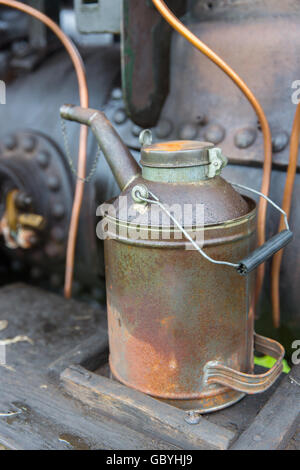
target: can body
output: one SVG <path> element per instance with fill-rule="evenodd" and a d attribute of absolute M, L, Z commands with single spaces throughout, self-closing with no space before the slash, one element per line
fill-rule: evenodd
<path fill-rule="evenodd" d="M 251 372 L 253 367 L 253 318 L 251 310 L 253 279 L 242 277 L 231 267 L 212 264 L 201 256 L 197 251 L 186 249 L 185 241 L 106 239 L 105 244 L 108 319 L 110 350 L 110 364 L 113 375 L 124 384 L 161 399 L 172 400 L 210 400 L 226 391 L 219 385 L 205 386 L 203 370 L 207 362 L 216 361 L 243 372 Z M 204 231 L 204 249 L 211 258 L 235 262 L 246 256 L 255 247 L 255 209 L 253 203 L 247 215 L 226 223 L 208 227 Z"/>

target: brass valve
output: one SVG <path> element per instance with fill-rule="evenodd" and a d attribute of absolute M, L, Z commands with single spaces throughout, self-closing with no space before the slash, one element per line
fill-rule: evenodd
<path fill-rule="evenodd" d="M 2 235 L 4 236 L 7 247 L 14 249 L 18 248 L 29 249 L 36 243 L 37 239 L 36 232 L 44 229 L 45 225 L 45 220 L 43 216 L 37 214 L 24 212 L 19 212 L 19 210 L 17 202 L 20 195 L 20 190 L 14 189 L 7 194 L 6 201 L 6 210 L 0 224 Z"/>

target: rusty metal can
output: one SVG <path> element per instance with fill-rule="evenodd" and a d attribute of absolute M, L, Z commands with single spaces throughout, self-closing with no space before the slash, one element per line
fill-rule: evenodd
<path fill-rule="evenodd" d="M 289 243 L 292 237 L 285 212 L 286 229 L 252 252 L 255 245 L 255 203 L 235 190 L 233 186 L 256 192 L 237 183 L 229 184 L 220 175 L 227 161 L 221 150 L 210 143 L 195 141 L 177 141 L 152 144 L 151 131 L 145 130 L 140 134 L 142 174 L 136 162 L 102 112 L 66 105 L 61 108 L 62 117 L 90 125 L 123 193 L 103 211 L 105 249 L 110 359 L 111 370 L 116 378 L 127 385 L 158 398 L 173 402 L 178 406 L 203 412 L 213 411 L 234 403 L 246 393 L 259 393 L 270 387 L 281 373 L 284 350 L 280 344 L 255 334 L 253 330 L 253 270 Z M 277 361 L 269 371 L 258 375 L 253 374 L 253 348 L 276 357 Z M 187 224 L 184 216 L 187 208 L 189 215 Z M 279 207 L 267 198 L 268 202 L 283 212 Z"/>
<path fill-rule="evenodd" d="M 219 384 L 204 384 L 204 366 L 211 361 L 217 361 L 238 371 L 253 373 L 253 317 L 251 310 L 253 275 L 242 277 L 230 267 L 215 265 L 200 256 L 197 251 L 187 249 L 186 240 L 176 237 L 176 227 L 172 227 L 169 238 L 165 239 L 163 225 L 149 228 L 148 238 L 132 239 L 122 231 L 122 235 L 109 233 L 105 243 L 107 295 L 110 353 L 110 367 L 115 378 L 127 385 L 157 398 L 164 399 L 184 408 L 197 408 L 204 412 L 233 404 L 245 394 Z M 175 182 L 157 181 L 160 175 L 155 164 L 155 180 L 141 179 L 153 193 L 158 194 L 169 205 L 176 203 L 182 206 L 195 201 L 204 204 L 204 227 L 190 227 L 193 234 L 203 230 L 204 238 L 203 248 L 211 258 L 229 261 L 242 259 L 255 248 L 256 206 L 251 199 L 242 197 L 220 176 L 192 181 Z M 115 218 L 116 226 L 128 229 L 134 225 L 130 218 L 121 220 L 118 213 Z M 136 180 L 121 195 L 131 204 L 131 188 L 140 182 Z M 177 160 L 170 153 L 180 151 L 173 145 L 173 151 L 169 150 L 166 165 Z M 139 227 L 146 227 L 146 207 Z M 164 154 L 163 144 L 158 144 L 153 148 Z M 205 162 L 204 150 L 200 153 L 198 145 L 198 153 Z M 192 158 L 190 154 L 185 161 L 186 166 Z M 119 197 L 114 203 L 117 211 Z M 164 166 L 170 171 L 173 166 Z"/>

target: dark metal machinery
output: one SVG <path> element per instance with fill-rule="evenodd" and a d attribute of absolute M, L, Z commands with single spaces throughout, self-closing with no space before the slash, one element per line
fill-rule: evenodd
<path fill-rule="evenodd" d="M 274 394 L 274 388 L 250 402 L 248 398 L 231 408 L 198 421 L 199 428 L 183 423 L 183 411 L 174 407 L 169 420 L 169 406 L 108 379 L 106 328 L 103 311 L 74 301 L 69 304 L 60 297 L 23 284 L 13 284 L 0 288 L 0 304 L 11 317 L 7 336 L 16 337 L 22 325 L 26 340 L 15 346 L 10 358 L 16 373 L 4 368 L 0 378 L 4 392 L 0 399 L 0 412 L 6 408 L 21 415 L 0 422 L 0 437 L 7 436 L 6 446 L 13 448 L 102 448 L 121 446 L 125 448 L 199 448 L 286 448 L 294 434 L 293 445 L 298 446 L 296 428 L 299 373 L 299 366 L 281 382 Z M 221 147 L 230 160 L 224 171 L 225 178 L 259 190 L 263 163 L 262 136 L 256 117 L 243 96 L 221 72 L 168 26 L 148 0 L 124 0 L 116 2 L 123 10 L 111 10 L 111 0 L 77 1 L 56 1 L 30 0 L 25 2 L 42 10 L 62 25 L 78 44 L 86 65 L 92 108 L 103 110 L 136 159 L 140 149 L 139 132 L 150 127 L 156 142 L 178 139 L 208 141 Z M 16 207 L 20 215 L 39 215 L 45 222 L 29 248 L 8 248 L 0 237 L 0 285 L 6 285 L 19 280 L 58 292 L 62 291 L 68 228 L 76 179 L 70 168 L 64 147 L 59 112 L 61 103 L 78 103 L 77 83 L 70 64 L 52 36 L 36 22 L 3 7 L 0 11 L 0 78 L 7 84 L 7 104 L 0 107 L 0 221 L 5 213 L 10 193 L 18 188 Z M 289 137 L 295 106 L 291 100 L 292 84 L 299 74 L 298 62 L 300 10 L 299 1 L 261 0 L 168 0 L 168 5 L 199 37 L 229 62 L 260 99 L 271 125 L 273 141 L 273 167 L 270 197 L 281 206 L 289 149 Z M 92 181 L 86 185 L 77 241 L 74 294 L 83 300 L 105 302 L 105 278 L 103 244 L 96 236 L 96 208 L 103 202 L 117 195 L 119 190 L 105 160 L 101 158 Z M 270 263 L 267 263 L 265 283 L 257 312 L 255 331 L 281 341 L 290 358 L 292 341 L 300 335 L 298 279 L 300 262 L 298 194 L 300 178 L 297 173 L 290 222 L 295 240 L 285 249 L 280 282 L 282 315 L 280 328 L 276 330 L 272 327 L 269 288 Z M 67 124 L 69 145 L 76 164 L 78 125 Z M 267 218 L 267 239 L 277 232 L 279 217 L 271 208 Z M 89 138 L 87 174 L 93 165 L 97 149 L 96 140 Z M 107 246 L 107 257 L 122 257 L 122 252 Z M 90 418 L 86 421 L 85 408 L 77 405 L 75 398 L 92 409 Z M 148 422 L 151 415 L 159 425 L 144 429 L 142 423 Z M 268 421 L 272 420 L 262 439 L 259 430 Z M 290 413 L 283 413 L 280 405 L 285 399 Z M 114 404 L 111 411 L 105 408 L 108 396 Z M 111 270 L 106 281 L 121 274 Z M 60 392 L 61 387 L 71 395 L 70 399 Z M 74 11 L 78 28 L 74 29 Z M 24 322 L 24 308 L 28 313 Z"/>

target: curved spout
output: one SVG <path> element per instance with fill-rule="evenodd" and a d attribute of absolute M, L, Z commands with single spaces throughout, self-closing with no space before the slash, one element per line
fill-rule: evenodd
<path fill-rule="evenodd" d="M 110 122 L 102 112 L 95 110 L 72 105 L 63 105 L 60 110 L 60 114 L 62 118 L 90 126 L 95 136 L 103 153 L 121 190 L 125 189 L 133 180 L 141 174 L 141 169 L 128 149 L 122 141 L 120 137 Z"/>

